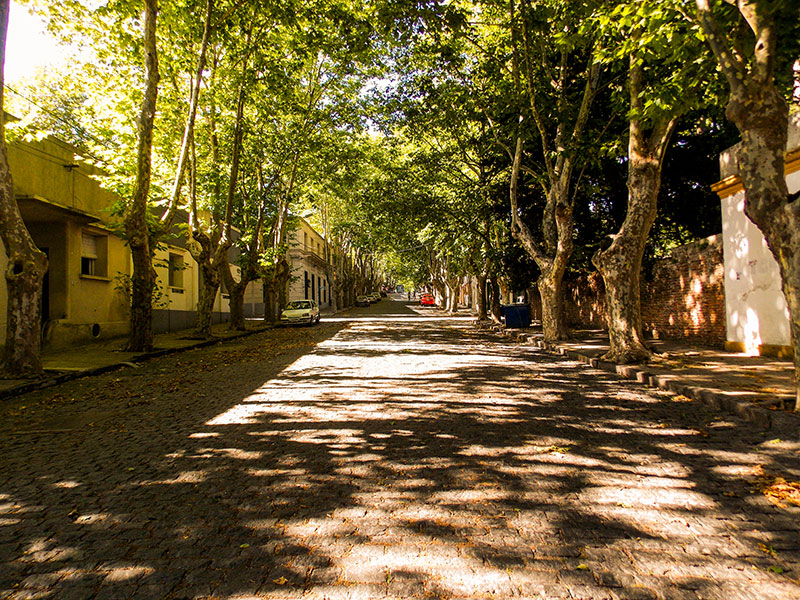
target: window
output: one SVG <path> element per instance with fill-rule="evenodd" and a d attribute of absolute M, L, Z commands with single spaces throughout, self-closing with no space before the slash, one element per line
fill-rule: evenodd
<path fill-rule="evenodd" d="M 169 265 L 168 286 L 175 288 L 183 288 L 183 273 L 185 268 L 183 255 L 176 253 L 169 253 Z"/>
<path fill-rule="evenodd" d="M 92 277 L 101 277 L 103 278 L 107 276 L 107 236 L 97 235 L 83 231 L 81 243 L 81 275 Z"/>

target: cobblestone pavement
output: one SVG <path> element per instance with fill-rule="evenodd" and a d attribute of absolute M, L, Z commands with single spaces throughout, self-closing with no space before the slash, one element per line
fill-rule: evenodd
<path fill-rule="evenodd" d="M 760 490 L 771 476 L 800 479 L 797 444 L 777 439 L 732 417 L 719 417 L 698 404 L 619 380 L 610 374 L 473 329 L 470 322 L 387 301 L 303 332 L 281 330 L 153 361 L 144 366 L 67 384 L 4 403 L 0 408 L 0 598 L 97 599 L 371 598 L 718 599 L 800 600 L 800 508 L 773 504 Z"/>

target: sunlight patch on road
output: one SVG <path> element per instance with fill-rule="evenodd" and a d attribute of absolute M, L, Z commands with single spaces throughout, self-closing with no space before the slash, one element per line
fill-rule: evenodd
<path fill-rule="evenodd" d="M 256 460 L 262 456 L 262 452 L 252 451 L 248 451 L 237 448 L 202 448 L 198 450 L 197 458 L 204 458 L 221 457 L 242 460 Z"/>
<path fill-rule="evenodd" d="M 433 315 L 413 315 L 403 316 L 389 315 L 385 316 L 381 315 L 371 316 L 338 316 L 324 317 L 324 322 L 359 323 L 373 323 L 385 325 L 392 325 L 412 323 L 431 322 L 444 322 L 449 323 L 458 322 L 469 323 L 475 321 L 475 316 Z"/>
<path fill-rule="evenodd" d="M 608 486 L 587 488 L 580 495 L 581 500 L 593 505 L 641 507 L 651 507 L 661 509 L 693 509 L 712 508 L 716 505 L 707 495 L 686 488 L 681 482 L 675 482 L 675 486 L 668 486 L 663 483 L 655 485 L 651 482 L 633 487 L 628 481 L 629 487 Z"/>
<path fill-rule="evenodd" d="M 515 402 L 498 395 L 505 385 L 517 385 L 512 380 L 503 385 L 495 381 L 482 385 L 484 368 L 498 368 L 504 359 L 484 352 L 465 352 L 464 347 L 444 341 L 424 343 L 414 339 L 383 339 L 396 333 L 382 321 L 375 334 L 364 330 L 374 326 L 367 324 L 357 325 L 318 345 L 313 352 L 300 358 L 233 407 L 208 421 L 207 426 L 242 425 L 263 422 L 281 423 L 296 422 L 339 422 L 356 419 L 397 420 L 412 417 L 422 409 L 453 410 L 448 398 L 452 394 L 459 394 L 459 402 L 465 402 L 463 391 L 472 394 L 469 402 L 483 403 L 482 414 L 485 419 L 495 421 L 507 418 Z M 413 403 L 423 393 L 422 404 Z M 385 402 L 392 403 L 387 411 Z M 506 357 L 504 365 L 510 366 Z"/>
<path fill-rule="evenodd" d="M 53 484 L 53 487 L 65 489 L 71 489 L 79 487 L 82 485 L 81 483 L 73 480 L 66 480 L 58 482 Z"/>
<path fill-rule="evenodd" d="M 191 484 L 201 483 L 207 479 L 207 473 L 204 471 L 186 471 L 181 473 L 170 479 L 145 481 L 139 484 L 143 486 L 160 485 Z"/>

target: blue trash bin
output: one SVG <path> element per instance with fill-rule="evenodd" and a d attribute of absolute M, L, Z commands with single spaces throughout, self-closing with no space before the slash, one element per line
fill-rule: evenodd
<path fill-rule="evenodd" d="M 502 313 L 505 318 L 506 327 L 511 328 L 525 328 L 529 327 L 531 323 L 530 308 L 528 304 L 515 304 L 502 306 Z"/>

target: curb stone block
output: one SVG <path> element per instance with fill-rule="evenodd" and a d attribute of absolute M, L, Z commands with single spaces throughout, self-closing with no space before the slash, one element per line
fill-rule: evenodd
<path fill-rule="evenodd" d="M 655 375 L 634 366 L 615 364 L 554 343 L 549 343 L 529 334 L 517 334 L 517 339 L 529 342 L 539 349 L 556 354 L 584 363 L 594 368 L 614 373 L 624 378 L 631 379 L 650 387 L 661 389 L 696 400 L 715 410 L 732 413 L 762 428 L 780 430 L 791 439 L 800 441 L 800 416 L 782 411 L 772 411 L 732 397 L 726 394 L 705 388 L 691 386 L 681 382 L 672 375 Z M 503 325 L 489 325 L 494 331 L 507 336 L 514 336 Z M 478 329 L 483 327 L 478 323 Z"/>

